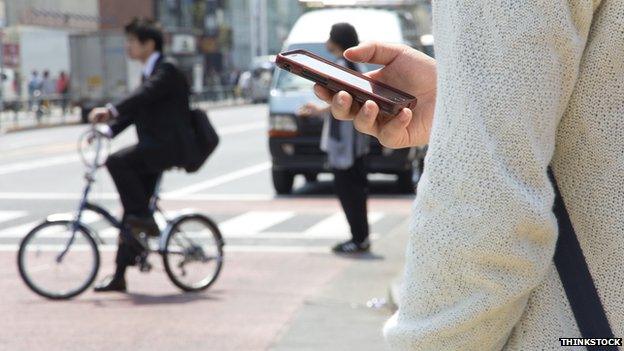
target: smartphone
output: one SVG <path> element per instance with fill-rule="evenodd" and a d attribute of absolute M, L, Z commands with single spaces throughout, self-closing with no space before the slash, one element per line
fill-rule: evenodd
<path fill-rule="evenodd" d="M 333 92 L 343 90 L 351 94 L 354 100 L 362 104 L 368 100 L 374 101 L 379 107 L 381 112 L 394 116 L 398 114 L 403 108 L 414 108 L 417 102 L 415 97 L 402 91 L 380 82 L 374 80 L 356 71 L 341 66 L 305 50 L 294 50 L 277 54 L 276 65 L 280 68 L 314 82 Z"/>

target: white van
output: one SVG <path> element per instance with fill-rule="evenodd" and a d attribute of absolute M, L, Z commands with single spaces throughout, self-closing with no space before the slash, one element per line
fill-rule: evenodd
<path fill-rule="evenodd" d="M 272 88 L 269 99 L 269 144 L 272 157 L 272 173 L 275 190 L 279 194 L 291 193 L 294 177 L 298 174 L 304 175 L 308 181 L 314 181 L 319 173 L 329 171 L 326 154 L 320 150 L 320 138 L 323 120 L 316 118 L 298 118 L 295 114 L 299 107 L 310 101 L 321 103 L 313 94 L 311 82 L 278 68 L 273 76 Z M 285 42 L 283 51 L 299 49 L 305 49 L 332 61 L 336 59 L 324 48 L 333 24 L 343 22 L 351 23 L 357 30 L 360 41 L 374 40 L 392 43 L 403 43 L 417 48 L 417 40 L 416 25 L 406 17 L 396 12 L 388 10 L 352 8 L 354 9 L 327 9 L 312 11 L 304 14 L 297 20 Z M 374 139 L 371 145 L 371 152 L 367 159 L 367 165 L 369 173 L 381 173 L 396 174 L 400 191 L 413 192 L 413 163 L 420 156 L 416 149 L 389 150 L 384 148 Z M 367 70 L 376 69 L 371 65 L 366 65 Z"/>

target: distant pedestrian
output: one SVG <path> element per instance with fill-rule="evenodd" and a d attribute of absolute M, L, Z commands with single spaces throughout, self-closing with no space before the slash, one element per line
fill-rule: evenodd
<path fill-rule="evenodd" d="M 31 74 L 31 76 L 28 82 L 28 97 L 29 101 L 28 102 L 29 108 L 32 108 L 33 104 L 33 103 L 36 98 L 40 93 L 41 89 L 41 79 L 37 70 L 33 70 Z"/>
<path fill-rule="evenodd" d="M 41 87 L 42 95 L 49 97 L 49 96 L 54 94 L 56 89 L 54 82 L 50 76 L 50 72 L 48 70 L 44 70 L 46 71 L 43 71 L 43 76 L 41 82 Z"/>
<path fill-rule="evenodd" d="M 68 96 L 70 84 L 69 80 L 69 76 L 63 71 L 61 71 L 57 80 L 56 85 L 56 94 L 60 97 L 62 110 L 65 114 L 68 104 Z"/>
<path fill-rule="evenodd" d="M 321 107 L 309 102 L 299 110 L 299 116 L 325 116 L 321 142 L 321 147 L 328 155 L 328 161 L 334 175 L 334 188 L 347 218 L 350 227 L 352 238 L 333 247 L 334 253 L 356 253 L 369 251 L 370 247 L 369 238 L 369 227 L 367 213 L 368 184 L 365 157 L 369 150 L 369 137 L 355 130 L 352 121 L 342 121 L 332 118 L 329 111 L 329 106 Z M 354 27 L 347 23 L 339 23 L 332 26 L 329 38 L 326 43 L 327 50 L 335 56 L 338 64 L 354 70 L 359 70 L 355 63 L 347 61 L 343 58 L 344 51 L 359 44 L 358 36 Z"/>

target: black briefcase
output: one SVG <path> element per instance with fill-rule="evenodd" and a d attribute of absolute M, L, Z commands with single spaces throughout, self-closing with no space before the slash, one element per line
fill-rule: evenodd
<path fill-rule="evenodd" d="M 185 169 L 187 172 L 192 173 L 197 171 L 204 164 L 206 160 L 214 151 L 219 143 L 219 137 L 216 131 L 210 122 L 207 114 L 203 111 L 199 109 L 193 109 L 191 112 L 191 120 L 192 136 L 194 140 L 194 146 Z"/>

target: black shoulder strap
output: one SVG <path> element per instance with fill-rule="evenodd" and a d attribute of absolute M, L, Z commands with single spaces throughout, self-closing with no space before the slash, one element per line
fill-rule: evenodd
<path fill-rule="evenodd" d="M 555 190 L 555 200 L 553 210 L 558 222 L 559 232 L 554 259 L 560 278 L 582 337 L 587 338 L 613 338 L 614 336 L 587 264 L 558 187 L 552 170 L 549 168 L 548 172 Z M 601 350 L 618 350 L 618 346 L 602 347 Z"/>

